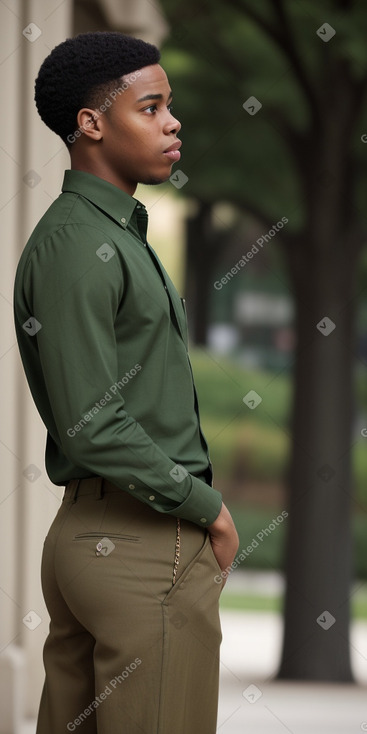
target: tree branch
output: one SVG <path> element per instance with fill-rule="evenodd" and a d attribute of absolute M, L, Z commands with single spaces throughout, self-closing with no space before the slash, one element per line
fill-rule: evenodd
<path fill-rule="evenodd" d="M 318 102 L 312 86 L 309 80 L 294 42 L 294 36 L 290 25 L 289 18 L 285 10 L 283 0 L 272 0 L 274 8 L 278 18 L 280 31 L 281 44 L 292 64 L 294 72 L 310 103 L 311 108 L 316 117 L 318 114 Z"/>
<path fill-rule="evenodd" d="M 198 7 L 202 9 L 204 22 L 207 32 L 200 40 L 200 45 L 196 43 L 196 52 L 200 55 L 208 62 L 212 65 L 213 61 L 215 61 L 216 66 L 221 65 L 236 79 L 243 79 L 243 65 L 236 55 L 232 51 L 223 41 L 221 32 L 221 28 L 218 24 L 214 15 L 211 11 L 211 7 L 210 0 L 197 0 Z"/>
<path fill-rule="evenodd" d="M 270 37 L 279 45 L 282 39 L 278 29 L 271 24 L 252 7 L 248 7 L 242 0 L 227 0 L 227 4 L 232 6 L 235 9 L 242 13 L 244 12 Z"/>
<path fill-rule="evenodd" d="M 314 120 L 317 120 L 319 116 L 318 101 L 312 86 L 301 61 L 294 42 L 288 16 L 286 14 L 282 0 L 271 0 L 278 18 L 278 28 L 270 23 L 255 10 L 253 6 L 249 6 L 242 0 L 227 0 L 227 4 L 242 13 L 245 12 L 247 16 L 257 24 L 276 44 L 291 63 L 293 71 L 302 89 Z"/>

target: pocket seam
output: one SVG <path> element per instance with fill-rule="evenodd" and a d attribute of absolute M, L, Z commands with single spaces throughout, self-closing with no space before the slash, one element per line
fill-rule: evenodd
<path fill-rule="evenodd" d="M 100 539 L 104 537 L 116 540 L 124 540 L 130 542 L 141 542 L 141 538 L 138 536 L 132 536 L 125 534 L 112 533 L 104 532 L 94 532 L 88 533 L 78 534 L 73 537 L 73 541 L 90 540 Z"/>
<path fill-rule="evenodd" d="M 208 542 L 210 542 L 208 533 L 203 544 L 199 550 L 178 579 L 175 584 L 171 586 L 171 587 L 165 596 L 163 602 L 162 600 L 162 605 L 166 604 L 173 597 L 175 592 L 180 588 L 182 584 L 189 575 L 192 569 L 204 553 Z"/>

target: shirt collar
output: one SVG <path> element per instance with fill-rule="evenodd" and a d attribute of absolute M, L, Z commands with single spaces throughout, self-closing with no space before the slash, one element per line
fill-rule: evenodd
<path fill-rule="evenodd" d="M 73 170 L 66 170 L 65 173 L 62 191 L 75 193 L 82 196 L 87 199 L 107 214 L 125 230 L 128 226 L 136 208 L 138 210 L 136 214 L 146 214 L 146 210 L 143 204 L 119 188 L 107 181 L 94 175 L 83 171 Z"/>

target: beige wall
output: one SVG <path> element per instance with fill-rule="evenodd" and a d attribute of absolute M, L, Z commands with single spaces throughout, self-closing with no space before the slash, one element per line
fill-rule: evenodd
<path fill-rule="evenodd" d="M 19 734 L 22 716 L 36 716 L 43 680 L 42 649 L 48 630 L 48 617 L 43 600 L 40 582 L 40 564 L 44 538 L 61 501 L 62 490 L 49 481 L 44 468 L 45 429 L 34 406 L 24 375 L 16 343 L 12 309 L 12 296 L 15 271 L 20 254 L 33 227 L 59 192 L 64 169 L 69 167 L 68 154 L 61 141 L 43 125 L 37 114 L 33 99 L 34 80 L 43 59 L 57 43 L 79 31 L 115 29 L 129 32 L 159 44 L 167 30 L 162 15 L 152 0 L 104 0 L 100 3 L 77 1 L 75 11 L 71 0 L 2 0 L 0 7 L 0 85 L 2 92 L 2 130 L 0 148 L 0 222 L 2 245 L 0 280 L 0 314 L 1 324 L 0 379 L 2 394 L 2 418 L 0 426 L 1 477 L 0 494 L 0 536 L 3 550 L 0 570 L 0 734 Z"/>
<path fill-rule="evenodd" d="M 0 5 L 0 30 L 1 36 L 0 81 L 3 97 L 1 148 L 0 221 L 2 236 L 2 265 L 0 274 L 1 316 L 1 345 L 0 374 L 3 410 L 0 430 L 2 479 L 0 490 L 0 536 L 5 550 L 0 570 L 1 657 L 0 662 L 0 732 L 15 733 L 22 714 L 35 714 L 43 679 L 42 660 L 42 645 L 47 634 L 48 622 L 41 591 L 39 573 L 43 539 L 60 501 L 60 491 L 49 482 L 44 469 L 45 430 L 35 409 L 25 379 L 16 343 L 12 311 L 12 293 L 16 264 L 27 238 L 38 219 L 58 193 L 63 168 L 67 165 L 67 155 L 61 142 L 43 126 L 37 115 L 33 100 L 34 80 L 41 62 L 50 49 L 71 32 L 71 1 L 65 0 L 61 5 L 56 1 L 30 0 L 23 2 L 11 0 Z M 22 668 L 24 672 L 24 699 L 19 701 Z"/>

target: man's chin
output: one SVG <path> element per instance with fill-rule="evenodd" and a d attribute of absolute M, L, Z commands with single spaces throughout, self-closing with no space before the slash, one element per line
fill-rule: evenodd
<path fill-rule="evenodd" d="M 148 177 L 140 182 L 141 183 L 145 185 L 158 185 L 163 183 L 169 180 L 171 174 L 170 174 L 163 177 L 153 177 L 155 176 Z"/>

